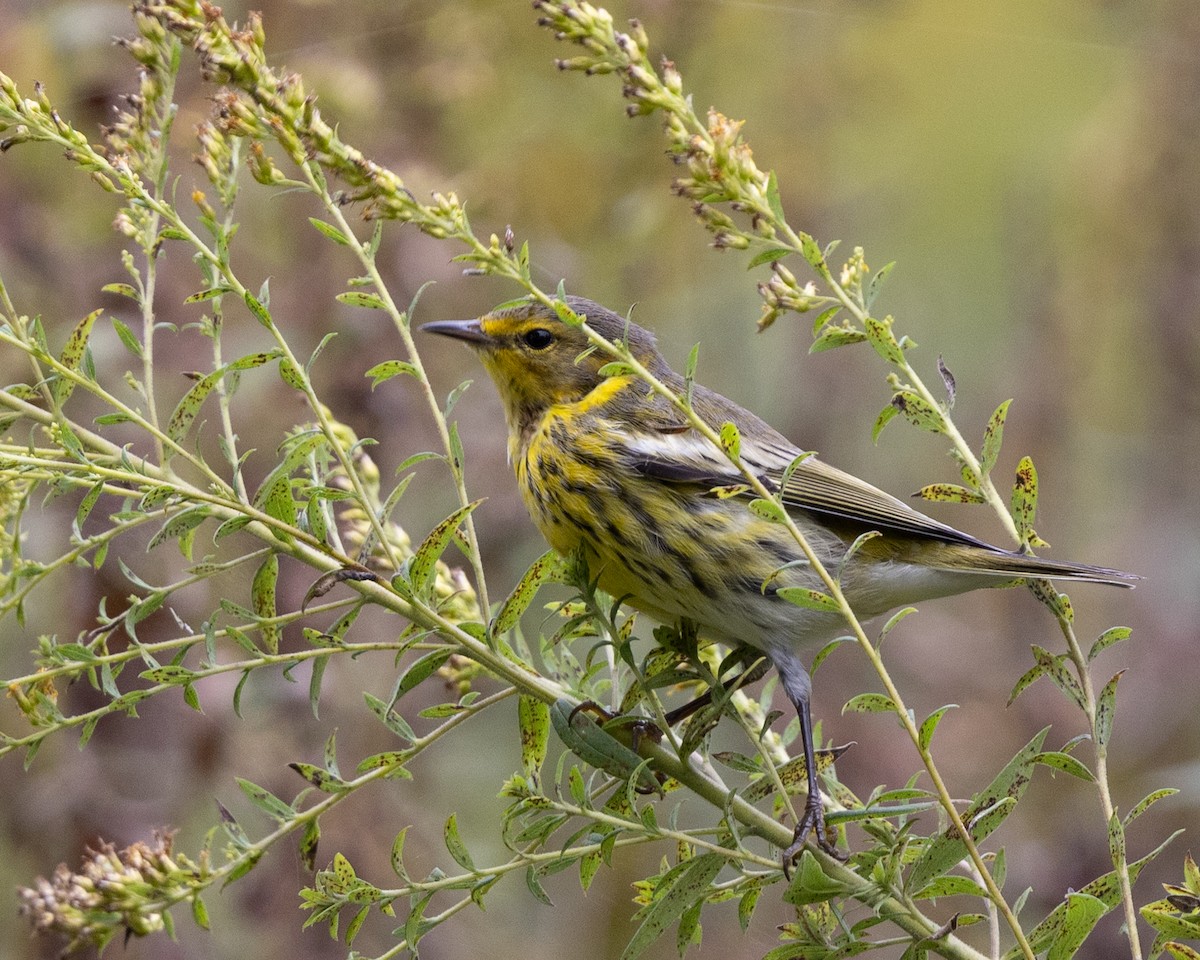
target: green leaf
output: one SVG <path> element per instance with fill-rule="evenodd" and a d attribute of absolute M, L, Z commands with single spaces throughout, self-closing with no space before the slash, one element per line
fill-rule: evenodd
<path fill-rule="evenodd" d="M 1033 527 L 1036 516 L 1038 489 L 1038 478 L 1036 469 L 1030 457 L 1026 456 L 1022 458 L 1016 470 L 1015 479 L 1010 502 L 1010 510 L 1012 518 L 1024 540 L 1028 540 Z"/>
<path fill-rule="evenodd" d="M 468 850 L 462 841 L 458 829 L 456 815 L 452 813 L 445 823 L 444 830 L 444 840 L 448 851 L 457 864 L 465 869 L 474 872 L 476 869 Z"/>
<path fill-rule="evenodd" d="M 270 792 L 248 780 L 240 778 L 235 778 L 238 785 L 253 804 L 270 817 L 280 823 L 285 823 L 294 818 L 295 812 L 292 808 Z"/>
<path fill-rule="evenodd" d="M 100 480 L 90 488 L 88 492 L 81 501 L 76 513 L 73 526 L 76 536 L 82 537 L 82 528 L 104 489 L 104 481 Z"/>
<path fill-rule="evenodd" d="M 626 362 L 615 360 L 603 365 L 597 372 L 602 377 L 607 378 L 627 376 L 635 373 L 634 368 Z"/>
<path fill-rule="evenodd" d="M 231 518 L 223 522 L 213 534 L 214 543 L 242 529 L 251 523 L 253 518 L 246 515 L 240 515 Z"/>
<path fill-rule="evenodd" d="M 842 608 L 836 599 L 828 594 L 814 589 L 786 586 L 777 589 L 776 596 L 792 604 L 800 607 L 824 612 L 841 613 Z"/>
<path fill-rule="evenodd" d="M 262 302 L 248 291 L 246 291 L 243 296 L 244 301 L 251 313 L 262 325 L 268 329 L 273 329 L 273 322 L 267 309 Z"/>
<path fill-rule="evenodd" d="M 433 650 L 420 657 L 406 670 L 402 673 L 397 681 L 391 701 L 393 705 L 402 697 L 420 684 L 440 668 L 453 653 L 453 649 L 447 647 Z"/>
<path fill-rule="evenodd" d="M 385 751 L 364 758 L 358 765 L 357 769 L 360 774 L 373 770 L 382 769 L 387 769 L 386 779 L 400 779 L 411 780 L 413 775 L 403 766 L 411 757 L 410 751 Z"/>
<path fill-rule="evenodd" d="M 985 497 L 978 492 L 953 483 L 934 483 L 921 488 L 916 494 L 924 500 L 936 502 L 978 503 L 985 503 Z"/>
<path fill-rule="evenodd" d="M 1115 701 L 1117 684 L 1124 672 L 1123 670 L 1113 676 L 1102 690 L 1097 699 L 1094 734 L 1097 750 L 1107 746 L 1111 736 L 1115 710 Z"/>
<path fill-rule="evenodd" d="M 700 343 L 696 342 L 692 347 L 686 363 L 684 378 L 685 382 L 684 398 L 686 406 L 690 408 L 692 403 L 692 398 L 695 378 L 697 370 L 700 347 Z"/>
<path fill-rule="evenodd" d="M 754 886 L 741 896 L 738 903 L 738 919 L 743 934 L 748 928 L 757 904 L 762 892 L 762 887 Z"/>
<path fill-rule="evenodd" d="M 72 371 L 78 371 L 84 356 L 95 321 L 103 311 L 99 309 L 90 313 L 77 324 L 67 341 L 59 358 L 60 364 Z M 56 406 L 61 406 L 71 395 L 75 387 L 74 381 L 61 377 L 54 380 L 51 389 L 52 398 Z"/>
<path fill-rule="evenodd" d="M 857 330 L 840 327 L 827 327 L 814 341 L 809 349 L 809 354 L 814 354 L 867 340 L 866 334 Z"/>
<path fill-rule="evenodd" d="M 97 416 L 92 421 L 97 425 L 111 425 L 133 421 L 134 417 L 128 413 L 120 412 L 105 414 Z M 12 420 L 4 421 L 0 421 L 0 433 L 2 433 L 7 424 L 15 421 L 16 417 L 15 415 Z"/>
<path fill-rule="evenodd" d="M 542 585 L 552 582 L 562 582 L 564 567 L 563 561 L 556 551 L 550 550 L 537 559 L 525 572 L 514 589 L 501 605 L 491 625 L 491 632 L 495 635 L 503 634 L 515 627 L 521 616 L 529 606 Z"/>
<path fill-rule="evenodd" d="M 1067 893 L 1066 907 L 1061 926 L 1051 942 L 1046 960 L 1070 960 L 1098 922 L 1108 909 L 1105 903 L 1096 897 L 1082 892 Z"/>
<path fill-rule="evenodd" d="M 539 875 L 541 871 L 537 868 L 532 866 L 526 871 L 525 876 L 527 887 L 531 894 L 540 902 L 547 906 L 553 906 L 553 903 L 540 882 Z"/>
<path fill-rule="evenodd" d="M 126 283 L 115 282 L 103 285 L 101 288 L 102 292 L 107 292 L 120 295 L 136 301 L 140 301 L 140 295 L 136 288 Z"/>
<path fill-rule="evenodd" d="M 294 526 L 297 518 L 296 505 L 292 495 L 291 483 L 287 476 L 280 472 L 274 472 L 255 493 L 253 500 L 255 506 L 259 507 L 271 517 L 289 526 Z"/>
<path fill-rule="evenodd" d="M 580 883 L 582 889 L 585 893 L 589 890 L 596 873 L 603 861 L 602 855 L 598 850 L 581 856 L 579 863 Z"/>
<path fill-rule="evenodd" d="M 771 170 L 768 174 L 765 193 L 768 205 L 777 225 L 783 225 L 786 221 L 777 178 L 775 171 Z"/>
<path fill-rule="evenodd" d="M 1056 751 L 1041 752 L 1033 757 L 1033 762 L 1045 765 L 1055 769 L 1060 770 L 1086 782 L 1095 782 L 1095 778 L 1087 766 L 1070 754 Z"/>
<path fill-rule="evenodd" d="M 776 262 L 796 252 L 790 247 L 771 246 L 761 251 L 751 258 L 746 269 L 752 269 L 763 264 Z"/>
<path fill-rule="evenodd" d="M 347 946 L 351 946 L 358 934 L 370 911 L 370 903 L 360 908 L 347 926 L 344 935 L 344 941 Z"/>
<path fill-rule="evenodd" d="M 457 510 L 435 527 L 416 550 L 408 563 L 408 576 L 414 593 L 419 596 L 424 595 L 430 587 L 436 574 L 436 564 L 454 536 L 455 531 L 471 512 L 483 501 L 476 500 Z"/>
<path fill-rule="evenodd" d="M 57 423 L 59 433 L 58 440 L 63 449 L 74 458 L 81 461 L 87 462 L 79 439 L 67 420 L 62 420 Z"/>
<path fill-rule="evenodd" d="M 891 329 L 891 318 L 881 321 L 868 316 L 864 321 L 864 327 L 867 338 L 876 352 L 883 360 L 896 365 L 904 364 L 904 354 Z"/>
<path fill-rule="evenodd" d="M 331 655 L 324 655 L 313 659 L 309 688 L 309 700 L 314 719 L 319 720 L 319 701 L 323 675 Z"/>
<path fill-rule="evenodd" d="M 905 619 L 909 616 L 918 612 L 918 608 L 910 606 L 900 609 L 889 618 L 880 630 L 878 636 L 878 642 L 881 643 L 890 632 Z"/>
<path fill-rule="evenodd" d="M 631 960 L 642 955 L 649 946 L 656 941 L 669 926 L 682 918 L 685 912 L 695 904 L 705 899 L 711 888 L 711 884 L 726 862 L 726 858 L 717 853 L 709 852 L 685 861 L 681 869 L 669 871 L 654 891 L 650 905 L 646 909 L 643 921 L 621 955 L 621 960 Z"/>
<path fill-rule="evenodd" d="M 799 235 L 801 243 L 801 253 L 809 264 L 819 273 L 823 273 L 826 268 L 826 258 L 836 247 L 837 241 L 830 244 L 823 253 L 812 235 L 802 232 Z"/>
<path fill-rule="evenodd" d="M 651 792 L 658 789 L 659 783 L 646 769 L 639 755 L 623 744 L 581 712 L 576 712 L 574 705 L 567 700 L 558 700 L 551 707 L 550 715 L 552 724 L 558 737 L 568 749 L 587 764 L 625 781 L 637 773 L 636 788 Z"/>
<path fill-rule="evenodd" d="M 792 872 L 792 878 L 788 887 L 782 898 L 784 902 L 798 906 L 824 902 L 843 896 L 850 892 L 848 887 L 840 881 L 826 874 L 817 860 L 809 850 L 805 849 Z"/>
<path fill-rule="evenodd" d="M 997 775 L 988 787 L 975 796 L 970 806 L 962 815 L 962 821 L 976 842 L 982 841 L 998 826 L 1025 792 L 1031 779 L 1033 759 L 1039 752 L 1049 728 L 1044 728 L 1027 743 Z M 934 837 L 913 867 L 907 882 L 910 889 L 922 889 L 966 856 L 966 846 L 952 825 L 944 832 Z"/>
<path fill-rule="evenodd" d="M 114 317 L 110 319 L 121 343 L 136 357 L 140 360 L 143 356 L 143 348 L 141 343 L 131 329 L 124 322 Z"/>
<path fill-rule="evenodd" d="M 919 729 L 919 743 L 921 751 L 927 751 L 937 727 L 943 717 L 949 710 L 957 708 L 958 704 L 947 704 L 932 712 L 922 723 Z"/>
<path fill-rule="evenodd" d="M 199 411 L 205 399 L 227 371 L 226 367 L 206 375 L 193 385 L 177 404 L 167 425 L 167 436 L 177 443 L 183 439 Z"/>
<path fill-rule="evenodd" d="M 350 786 L 342 779 L 312 764 L 293 762 L 287 765 L 320 791 L 331 794 L 344 793 Z"/>
<path fill-rule="evenodd" d="M 246 355 L 206 375 L 194 384 L 178 403 L 167 425 L 167 435 L 177 443 L 183 439 L 199 411 L 204 401 L 221 380 L 232 372 L 241 371 L 258 367 L 279 357 L 279 351 L 273 350 Z"/>
<path fill-rule="evenodd" d="M 281 358 L 278 369 L 280 377 L 286 385 L 303 392 L 307 384 L 303 374 L 299 369 L 292 361 L 286 358 Z"/>
<path fill-rule="evenodd" d="M 945 432 L 945 420 L 942 413 L 918 395 L 908 390 L 900 390 L 893 395 L 891 403 L 904 418 L 918 428 L 941 434 Z"/>
<path fill-rule="evenodd" d="M 547 703 L 525 694 L 521 694 L 518 699 L 518 716 L 521 748 L 522 766 L 525 775 L 536 782 L 547 755 L 550 724 L 550 709 Z"/>
<path fill-rule="evenodd" d="M 748 502 L 747 506 L 756 516 L 773 523 L 784 523 L 786 519 L 786 513 L 783 507 L 774 500 L 755 498 Z"/>
<path fill-rule="evenodd" d="M 1115 810 L 1108 821 L 1108 839 L 1111 859 L 1114 867 L 1120 870 L 1126 861 L 1126 844 L 1124 826 Z"/>
<path fill-rule="evenodd" d="M 1096 656 L 1104 650 L 1128 638 L 1132 632 L 1131 627 L 1117 626 L 1104 631 L 1094 642 L 1087 655 L 1088 662 L 1094 660 Z"/>
<path fill-rule="evenodd" d="M 208 505 L 201 505 L 176 513 L 167 520 L 147 545 L 147 553 L 166 541 L 174 539 L 178 541 L 180 550 L 184 557 L 191 561 L 195 529 L 210 515 Z"/>
<path fill-rule="evenodd" d="M 980 461 L 980 468 L 983 476 L 988 476 L 996 464 L 1001 448 L 1004 426 L 1008 410 L 1013 399 L 1009 399 L 1000 404 L 993 413 L 984 431 Z"/>
<path fill-rule="evenodd" d="M 375 365 L 366 371 L 365 375 L 372 378 L 371 390 L 373 390 L 382 383 L 399 375 L 409 375 L 420 378 L 419 369 L 413 364 L 399 360 L 388 360 Z"/>
<path fill-rule="evenodd" d="M 335 299 L 339 302 L 351 306 L 372 309 L 387 309 L 387 303 L 377 294 L 359 291 L 347 291 L 337 295 Z"/>
<path fill-rule="evenodd" d="M 722 424 L 719 432 L 721 447 L 732 458 L 740 457 L 741 443 L 740 432 L 734 423 L 727 421 Z"/>
<path fill-rule="evenodd" d="M 232 288 L 223 285 L 219 285 L 215 287 L 205 289 L 189 296 L 183 301 L 186 305 L 205 301 L 219 297 L 229 293 L 233 292 Z"/>
<path fill-rule="evenodd" d="M 416 736 L 408 722 L 400 715 L 391 709 L 390 705 L 369 693 L 364 693 L 364 700 L 372 713 L 394 734 L 410 742 L 415 742 Z"/>
<path fill-rule="evenodd" d="M 888 263 L 877 271 L 871 279 L 867 288 L 865 299 L 865 304 L 869 310 L 887 278 L 895 267 L 897 262 L 893 261 Z"/>
<path fill-rule="evenodd" d="M 152 667 L 139 673 L 138 676 L 144 680 L 150 680 L 150 683 L 162 683 L 182 685 L 197 677 L 195 673 L 187 668 L 169 664 L 161 667 Z"/>
<path fill-rule="evenodd" d="M 1152 792 L 1131 809 L 1124 819 L 1123 825 L 1127 827 L 1138 817 L 1156 802 L 1179 792 L 1176 788 L 1162 788 Z"/>
<path fill-rule="evenodd" d="M 788 795 L 796 795 L 806 788 L 806 765 L 803 757 L 799 755 L 776 768 L 778 777 Z M 776 788 L 773 778 L 764 776 L 751 782 L 739 792 L 745 801 L 753 803 L 773 794 Z M 845 748 L 816 750 L 817 769 L 819 773 L 831 767 L 839 756 L 843 753 Z"/>
<path fill-rule="evenodd" d="M 872 442 L 876 444 L 883 429 L 895 416 L 899 415 L 899 410 L 894 405 L 890 403 L 882 409 L 875 422 L 872 428 Z"/>
<path fill-rule="evenodd" d="M 251 591 L 254 614 L 263 621 L 259 625 L 264 648 L 271 654 L 277 654 L 281 630 L 277 624 L 273 622 L 276 615 L 276 586 L 279 569 L 279 559 L 277 554 L 271 553 L 259 568 L 254 577 Z"/>
<path fill-rule="evenodd" d="M 967 895 L 988 898 L 988 894 L 986 890 L 973 880 L 964 876 L 949 874 L 937 878 L 913 896 L 917 900 L 935 899 L 945 896 Z"/>
<path fill-rule="evenodd" d="M 346 246 L 350 246 L 351 242 L 341 230 L 326 222 L 314 217 L 308 217 L 310 224 L 322 234 L 340 245 Z"/>
<path fill-rule="evenodd" d="M 192 914 L 193 920 L 200 929 L 207 930 L 211 930 L 207 909 L 201 897 L 197 895 L 192 898 L 191 903 Z"/>
<path fill-rule="evenodd" d="M 842 709 L 843 714 L 847 712 L 878 713 L 894 711 L 895 705 L 891 698 L 885 695 L 876 693 L 864 693 L 855 696 L 845 703 Z"/>
<path fill-rule="evenodd" d="M 393 870 L 397 877 L 403 880 L 407 879 L 408 875 L 403 863 L 403 853 L 408 827 L 406 826 L 399 831 L 393 843 L 390 854 L 390 862 Z"/>
<path fill-rule="evenodd" d="M 829 324 L 841 309 L 841 305 L 839 304 L 827 308 L 815 316 L 813 323 L 812 334 L 815 338 L 827 324 Z"/>

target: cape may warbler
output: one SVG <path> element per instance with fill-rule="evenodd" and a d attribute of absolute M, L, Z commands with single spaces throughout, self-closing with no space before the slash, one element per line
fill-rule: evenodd
<path fill-rule="evenodd" d="M 506 409 L 509 453 L 528 512 L 551 545 L 565 555 L 582 548 L 601 588 L 663 623 L 688 618 L 714 640 L 757 647 L 772 662 L 799 717 L 809 787 L 805 808 L 782 862 L 789 867 L 810 831 L 825 850 L 835 852 L 826 834 L 814 759 L 809 701 L 812 686 L 802 655 L 846 630 L 841 614 L 799 607 L 776 595 L 785 586 L 826 590 L 787 529 L 748 507 L 752 494 L 730 496 L 728 488 L 744 482 L 721 451 L 693 430 L 675 406 L 633 374 L 600 372 L 610 358 L 590 345 L 583 329 L 565 324 L 545 305 L 530 301 L 500 308 L 475 320 L 429 322 L 422 329 L 460 339 L 475 349 L 496 384 Z M 721 395 L 694 384 L 690 396 L 694 412 L 715 429 L 731 421 L 740 431 L 740 458 L 781 500 L 827 570 L 840 570 L 840 587 L 863 620 L 904 604 L 1004 584 L 1022 576 L 1121 584 L 1138 578 L 1116 570 L 1026 556 L 998 548 L 927 517 L 880 490 L 809 455 L 785 478 L 785 471 L 802 451 L 761 419 Z M 623 341 L 649 372 L 681 396 L 687 385 L 658 352 L 651 333 L 589 300 L 568 296 L 565 303 L 608 341 Z M 866 541 L 846 560 L 847 547 L 869 530 L 882 534 Z"/>

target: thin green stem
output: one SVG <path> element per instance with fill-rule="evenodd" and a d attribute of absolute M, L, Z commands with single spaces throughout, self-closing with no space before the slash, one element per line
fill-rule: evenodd
<path fill-rule="evenodd" d="M 376 257 L 369 244 L 352 239 L 350 245 L 383 305 L 404 345 L 408 360 L 413 366 L 423 396 L 428 407 L 451 473 L 459 506 L 466 507 L 471 501 L 466 487 L 462 464 L 456 462 L 456 454 L 442 409 L 429 380 L 411 331 L 411 319 L 396 304 L 378 268 Z M 476 588 L 481 610 L 488 616 L 490 607 L 480 545 L 473 517 L 469 515 L 464 520 L 463 527 L 470 549 L 469 561 L 475 574 Z M 315 176 L 311 164 L 305 164 L 303 169 L 313 192 L 323 203 L 328 214 L 347 238 L 354 238 L 353 229 L 345 215 L 344 208 L 332 198 L 322 179 Z"/>
<path fill-rule="evenodd" d="M 1087 661 L 1071 622 L 1060 615 L 1057 619 L 1081 685 L 1089 729 L 1092 733 L 1095 755 L 1095 779 L 1101 807 L 1107 828 L 1114 818 L 1116 811 L 1112 800 L 1109 782 L 1107 756 L 1107 744 L 1096 737 L 1098 702 Z M 1125 922 L 1132 960 L 1141 960 L 1143 955 L 1138 927 L 1138 911 L 1133 898 L 1127 861 L 1122 843 L 1118 861 L 1114 865 L 1120 889 Z"/>

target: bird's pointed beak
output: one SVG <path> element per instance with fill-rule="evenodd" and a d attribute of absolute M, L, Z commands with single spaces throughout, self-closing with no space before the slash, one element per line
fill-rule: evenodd
<path fill-rule="evenodd" d="M 420 329 L 425 332 L 429 332 L 446 336 L 461 340 L 470 344 L 489 344 L 493 340 L 484 332 L 478 319 L 468 320 L 451 320 L 435 321 L 423 324 Z"/>

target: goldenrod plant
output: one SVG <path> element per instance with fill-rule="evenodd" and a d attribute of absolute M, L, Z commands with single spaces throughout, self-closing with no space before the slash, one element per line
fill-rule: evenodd
<path fill-rule="evenodd" d="M 657 849 L 661 867 L 635 884 L 635 930 L 620 955 L 631 960 L 667 936 L 683 954 L 727 900 L 745 931 L 768 900 L 792 911 L 768 960 L 853 956 L 879 948 L 905 959 L 1074 957 L 1105 914 L 1118 913 L 1124 930 L 1105 955 L 1197 957 L 1200 875 L 1189 855 L 1180 882 L 1152 903 L 1134 884 L 1173 837 L 1149 843 L 1129 828 L 1172 789 L 1117 800 L 1108 758 L 1120 674 L 1096 674 L 1098 654 L 1131 637 L 1122 625 L 1078 636 L 1076 606 L 1044 576 L 1132 582 L 1120 571 L 1035 559 L 1038 475 L 1029 456 L 1006 472 L 1002 442 L 1010 402 L 999 404 L 975 445 L 952 417 L 957 382 L 940 361 L 931 387 L 914 366 L 913 341 L 875 307 L 891 265 L 872 271 L 860 247 L 843 255 L 787 221 L 776 176 L 758 167 L 739 121 L 695 110 L 678 67 L 653 55 L 645 28 L 585 3 L 535 2 L 537 22 L 569 45 L 562 69 L 616 77 L 628 114 L 661 120 L 675 169 L 662 185 L 686 199 L 716 248 L 747 258 L 769 336 L 794 336 L 793 315 L 811 315 L 811 353 L 864 342 L 883 361 L 892 395 L 872 433 L 898 418 L 944 439 L 957 466 L 956 480 L 925 485 L 923 498 L 980 505 L 998 517 L 1011 542 L 988 548 L 863 485 L 842 490 L 858 503 L 856 534 L 799 519 L 847 501 L 815 498 L 805 484 L 842 477 L 790 445 L 764 464 L 765 425 L 704 389 L 698 350 L 674 373 L 634 324 L 536 279 L 535 254 L 512 227 L 477 234 L 453 191 L 419 199 L 400 175 L 344 141 L 300 76 L 273 65 L 260 16 L 237 26 L 205 0 L 135 3 L 135 35 L 121 43 L 141 68 L 140 86 L 98 142 L 70 122 L 46 88 L 23 90 L 0 74 L 0 149 L 56 153 L 111 196 L 115 228 L 126 240 L 121 279 L 103 287 L 136 305 L 136 325 L 81 304 L 74 325 L 48 321 L 0 282 L 0 351 L 21 358 L 26 375 L 0 392 L 0 615 L 22 624 L 31 593 L 51 589 L 66 567 L 119 567 L 130 592 L 120 610 L 102 602 L 93 627 L 69 637 L 43 632 L 26 673 L 5 680 L 24 725 L 0 733 L 0 754 L 20 755 L 33 776 L 44 744 L 72 736 L 84 748 L 101 722 L 172 694 L 195 709 L 240 711 L 251 677 L 269 685 L 307 676 L 310 708 L 317 715 L 326 678 L 358 659 L 387 677 L 387 696 L 364 691 L 361 719 L 384 730 L 391 748 L 345 762 L 332 730 L 311 760 L 291 759 L 297 790 L 287 797 L 258 784 L 276 772 L 249 767 L 236 786 L 270 825 L 265 831 L 225 807 L 194 854 L 180 853 L 170 830 L 119 849 L 106 841 L 20 891 L 20 909 L 36 931 L 64 938 L 68 952 L 173 929 L 173 913 L 187 909 L 200 928 L 221 922 L 211 895 L 254 870 L 268 849 L 291 844 L 309 873 L 297 895 L 307 925 L 322 925 L 356 957 L 369 924 L 381 959 L 417 954 L 422 940 L 514 879 L 544 904 L 571 869 L 586 892 L 635 846 Z M 777 560 L 726 572 L 743 594 L 723 590 L 715 560 L 673 600 L 669 570 L 648 601 L 572 537 L 560 538 L 514 585 L 488 584 L 485 542 L 454 410 L 461 388 L 444 400 L 428 375 L 415 319 L 478 345 L 547 330 L 569 347 L 554 375 L 610 397 L 615 383 L 669 425 L 667 446 L 687 453 L 686 468 L 647 454 L 641 477 L 690 484 L 693 500 L 748 517 Z M 1045 677 L 1081 714 L 1071 734 L 1041 730 L 968 799 L 944 777 L 933 747 L 953 704 L 918 716 L 893 680 L 885 638 L 916 611 L 889 596 L 890 620 L 864 627 L 880 608 L 842 576 L 888 558 L 885 535 L 899 525 L 964 566 L 987 555 L 987 584 L 1023 584 L 1048 610 L 1061 638 L 1037 637 L 1027 673 L 1002 681 L 1014 699 Z M 407 415 L 425 419 L 438 445 L 384 476 L 349 411 L 327 402 L 323 356 L 334 328 L 313 348 L 301 350 L 268 282 L 239 273 L 239 199 L 250 189 L 302 195 L 307 223 L 351 267 L 340 302 L 384 320 L 390 348 L 353 370 L 381 390 L 403 383 Z M 804 722 L 777 723 L 774 680 L 749 693 L 764 664 L 733 627 L 740 610 L 690 617 L 687 603 L 736 604 L 756 595 L 837 627 L 822 647 L 799 652 L 814 674 L 839 646 L 858 650 L 878 676 L 880 691 L 854 695 L 845 710 L 894 715 L 912 745 L 912 778 L 867 792 L 836 778 L 837 747 L 812 751 L 806 698 L 787 688 Z M 1029 894 L 1005 888 L 1014 862 L 1000 843 L 1032 780 L 1057 774 L 1092 785 L 1096 844 L 1111 865 L 1040 917 L 1021 910 Z M 378 258 L 390 232 L 403 223 L 442 243 L 467 272 L 506 280 L 514 299 L 480 323 L 452 327 L 395 296 Z M 415 868 L 404 798 L 427 758 L 466 789 L 499 791 L 508 806 L 491 831 L 501 854 L 471 851 L 455 811 L 446 811 L 437 867 Z M 367 875 L 321 837 L 367 791 L 389 791 L 396 819 L 390 877 Z M 296 396 L 298 413 L 266 469 L 243 447 L 241 394 L 255 378 L 279 378 Z M 480 723 L 518 747 L 521 767 L 488 787 L 454 763 L 454 731 Z M 183 389 L 159 375 L 181 318 L 203 337 L 209 353 Z M 212 115 L 191 132 L 177 129 L 176 80 L 197 71 L 211 86 Z M 28 520 L 42 499 L 70 503 L 72 519 L 50 537 L 53 559 L 30 556 Z M 587 510 L 605 464 L 575 465 L 577 477 L 542 463 L 539 484 L 574 483 L 554 502 Z M 457 503 L 428 529 L 407 506 L 434 469 Z M 171 146 L 189 139 L 207 184 L 186 195 L 171 165 Z M 176 613 L 177 602 L 210 585 L 220 598 L 196 627 Z M 526 380 L 505 390 L 520 461 Z M 308 587 L 303 599 L 279 591 L 281 563 L 305 569 Z M 186 564 L 177 578 L 134 555 L 176 549 Z M 95 707 L 63 710 L 58 695 L 73 683 L 95 690 Z M 186 304 L 163 301 L 165 272 L 190 278 Z M 414 689 L 449 688 L 449 700 L 411 712 Z M 613 537 L 632 538 L 636 516 L 624 512 Z"/>

